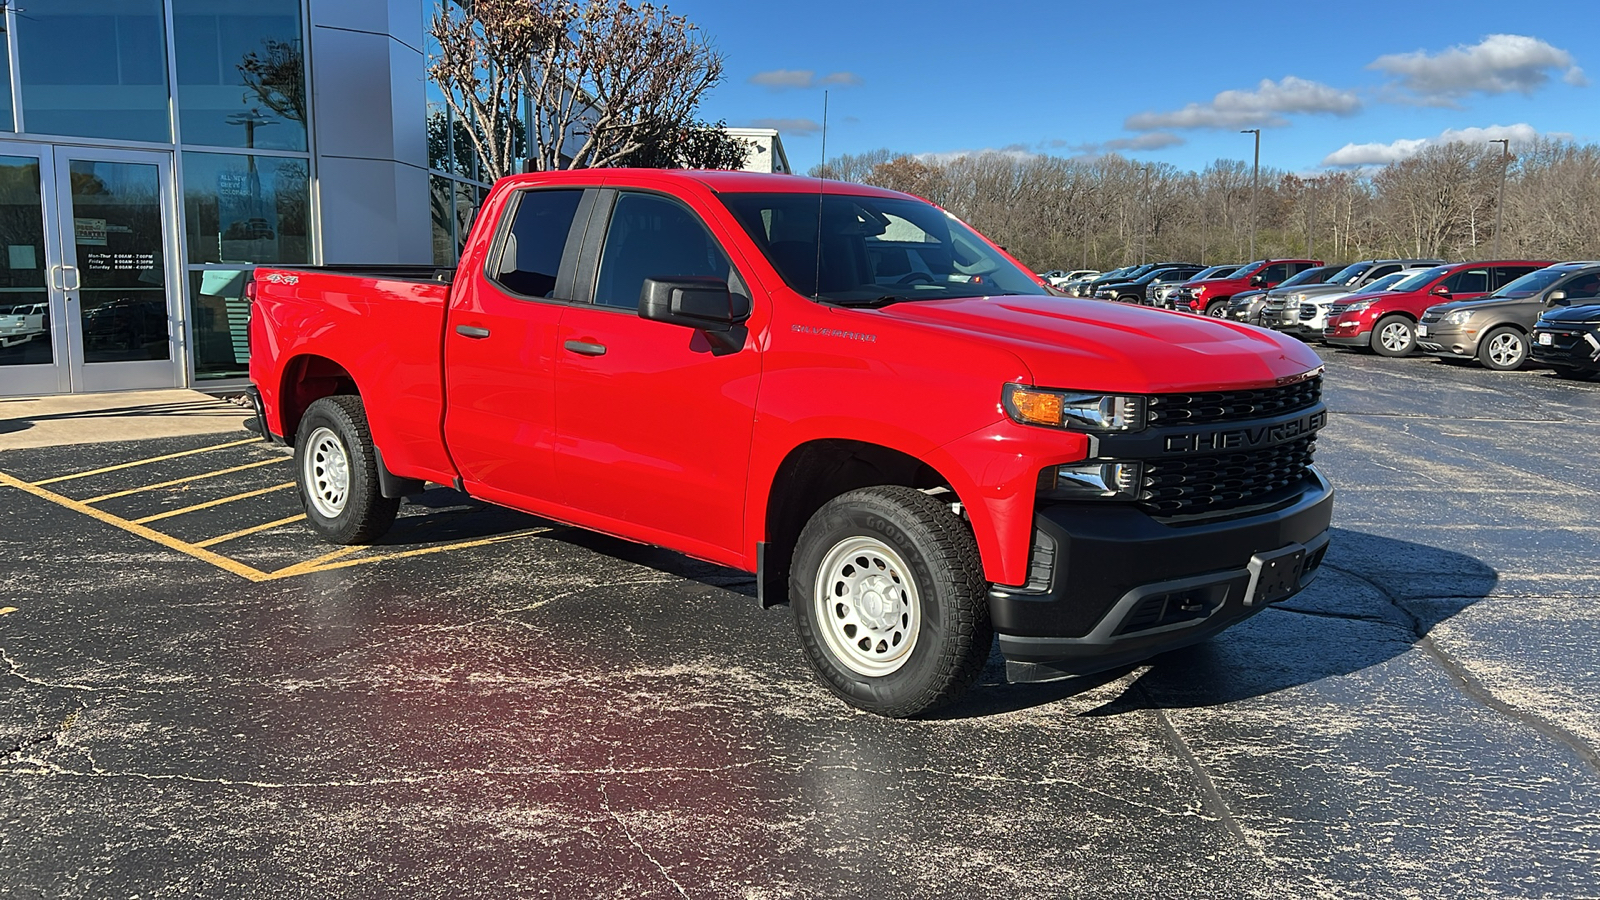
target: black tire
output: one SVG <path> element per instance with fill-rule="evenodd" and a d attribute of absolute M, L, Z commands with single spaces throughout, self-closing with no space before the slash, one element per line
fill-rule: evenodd
<path fill-rule="evenodd" d="M 789 593 L 802 648 L 822 683 L 852 706 L 881 715 L 899 718 L 921 715 L 952 702 L 965 693 L 986 664 L 993 638 L 984 576 L 977 546 L 969 527 L 944 504 L 918 490 L 897 486 L 877 486 L 847 492 L 829 501 L 808 521 L 798 540 L 791 567 Z"/>
<path fill-rule="evenodd" d="M 1371 332 L 1370 345 L 1372 350 L 1379 355 L 1394 358 L 1409 356 L 1416 349 L 1415 323 L 1403 315 L 1391 315 L 1378 320 Z"/>
<path fill-rule="evenodd" d="M 1551 367 L 1558 378 L 1569 380 L 1587 381 L 1592 379 L 1596 373 L 1592 371 L 1568 366 L 1563 366 L 1557 365 Z"/>
<path fill-rule="evenodd" d="M 1489 331 L 1480 338 L 1477 354 L 1478 360 L 1484 367 L 1496 371 L 1511 371 L 1521 368 L 1528 359 L 1530 347 L 1528 336 L 1516 328 L 1508 326 L 1499 326 Z"/>
<path fill-rule="evenodd" d="M 1226 298 L 1213 301 L 1205 307 L 1205 314 L 1210 317 L 1219 318 L 1224 318 L 1227 314 L 1228 300 Z"/>
<path fill-rule="evenodd" d="M 322 538 L 335 544 L 360 544 L 373 542 L 389 530 L 397 514 L 400 498 L 385 498 L 380 493 L 377 456 L 361 400 L 357 396 L 343 395 L 321 398 L 309 405 L 296 432 L 295 463 L 298 488 L 307 523 Z"/>

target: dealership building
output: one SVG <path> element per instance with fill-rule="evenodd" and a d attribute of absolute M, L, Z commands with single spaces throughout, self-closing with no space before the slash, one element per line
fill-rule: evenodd
<path fill-rule="evenodd" d="M 428 24 L 440 0 L 2 0 L 4 33 L 0 39 L 0 216 L 0 397 L 174 387 L 223 388 L 241 383 L 247 369 L 245 279 L 254 264 L 454 264 L 460 241 L 487 188 L 467 151 L 449 146 L 454 129 L 440 95 L 427 81 Z"/>

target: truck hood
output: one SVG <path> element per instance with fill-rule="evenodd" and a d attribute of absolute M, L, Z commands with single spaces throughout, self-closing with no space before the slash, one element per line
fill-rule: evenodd
<path fill-rule="evenodd" d="M 1320 358 L 1302 342 L 1245 324 L 1140 306 L 1038 296 L 1005 296 L 897 303 L 871 313 L 907 325 L 982 335 L 1013 352 L 1029 369 L 1037 386 L 1112 392 L 1163 393 L 1270 386 L 1320 367 Z"/>

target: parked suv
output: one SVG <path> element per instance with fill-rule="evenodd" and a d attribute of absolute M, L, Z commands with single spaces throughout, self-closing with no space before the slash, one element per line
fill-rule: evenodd
<path fill-rule="evenodd" d="M 1398 272 L 1431 267 L 1444 264 L 1443 259 L 1374 259 L 1352 263 L 1329 275 L 1320 285 L 1270 298 L 1262 314 L 1263 326 L 1307 337 L 1320 338 L 1328 304 L 1334 295 L 1359 293 L 1377 280 Z M 1321 308 L 1308 311 L 1303 308 L 1308 304 Z"/>
<path fill-rule="evenodd" d="M 1426 308 L 1439 302 L 1482 297 L 1522 276 L 1551 264 L 1547 261 L 1482 261 L 1438 266 L 1423 270 L 1401 281 L 1388 291 L 1353 295 L 1330 306 L 1322 337 L 1330 344 L 1372 350 L 1380 355 L 1398 357 L 1409 355 L 1416 347 L 1416 326 Z"/>
<path fill-rule="evenodd" d="M 1357 288 L 1341 291 L 1312 295 L 1309 300 L 1291 305 L 1280 314 L 1277 324 L 1270 326 L 1276 330 L 1310 341 L 1321 341 L 1330 310 L 1335 305 L 1356 294 L 1375 294 L 1392 290 L 1398 283 L 1429 268 L 1426 264 L 1412 268 L 1405 268 L 1382 276 Z"/>
<path fill-rule="evenodd" d="M 1239 268 L 1241 264 L 1231 263 L 1211 266 L 1184 279 L 1170 280 L 1163 278 L 1153 281 L 1147 290 L 1147 301 L 1149 305 L 1172 310 L 1180 290 L 1187 282 L 1224 277 L 1231 274 Z"/>
<path fill-rule="evenodd" d="M 1299 288 L 1320 285 L 1328 278 L 1344 268 L 1335 264 L 1306 269 L 1284 281 L 1275 288 L 1264 291 L 1245 292 L 1235 296 L 1229 303 L 1226 317 L 1234 320 L 1265 327 L 1264 312 L 1276 302 L 1282 307 L 1281 298 Z"/>
<path fill-rule="evenodd" d="M 1166 278 L 1183 281 L 1193 277 L 1205 268 L 1194 263 L 1175 266 L 1156 268 L 1131 281 L 1108 284 L 1099 289 L 1095 295 L 1096 299 L 1142 304 L 1147 302 L 1149 285 L 1158 279 Z"/>
<path fill-rule="evenodd" d="M 1530 335 L 1538 318 L 1549 309 L 1600 296 L 1600 262 L 1576 262 L 1550 266 L 1520 277 L 1484 299 L 1446 303 L 1427 308 L 1417 328 L 1417 346 L 1422 352 L 1443 358 L 1476 359 L 1485 367 L 1501 371 L 1519 369 L 1529 357 Z"/>
<path fill-rule="evenodd" d="M 1578 379 L 1594 377 L 1600 370 L 1600 304 L 1553 308 L 1536 321 L 1531 355 L 1534 362 L 1551 366 L 1559 377 Z"/>
<path fill-rule="evenodd" d="M 1224 278 L 1215 277 L 1203 280 L 1194 280 L 1184 285 L 1178 296 L 1177 308 L 1220 318 L 1226 315 L 1228 301 L 1236 294 L 1258 288 L 1272 288 L 1305 269 L 1323 265 L 1322 260 L 1280 259 L 1276 260 L 1260 260 L 1247 264 Z"/>

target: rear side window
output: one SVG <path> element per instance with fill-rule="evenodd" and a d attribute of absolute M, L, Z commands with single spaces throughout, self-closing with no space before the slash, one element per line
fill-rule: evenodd
<path fill-rule="evenodd" d="M 1493 268 L 1492 273 L 1495 290 L 1525 275 L 1538 270 L 1542 266 L 1499 266 Z"/>
<path fill-rule="evenodd" d="M 1488 291 L 1488 269 L 1468 269 L 1456 273 L 1446 280 L 1445 287 L 1452 293 L 1483 293 Z"/>
<path fill-rule="evenodd" d="M 599 270 L 595 301 L 598 305 L 637 309 L 645 278 L 669 278 L 685 276 L 712 276 L 725 280 L 729 278 L 730 262 L 718 243 L 694 214 L 673 201 L 650 194 L 624 193 L 618 198 L 610 221 Z"/>
<path fill-rule="evenodd" d="M 1589 272 L 1581 275 L 1573 279 L 1563 286 L 1568 298 L 1572 299 L 1579 298 L 1592 298 L 1600 294 L 1600 272 Z"/>
<path fill-rule="evenodd" d="M 1378 278 L 1400 271 L 1402 267 L 1398 264 L 1387 264 L 1373 267 L 1367 274 L 1370 280 L 1375 280 Z"/>
<path fill-rule="evenodd" d="M 524 192 L 518 199 L 512 223 L 493 278 L 508 290 L 528 297 L 547 298 L 554 296 L 559 268 L 583 190 L 537 190 Z"/>

